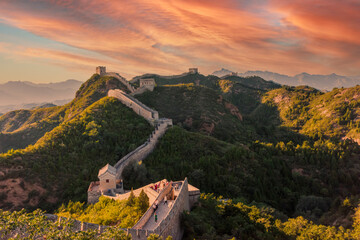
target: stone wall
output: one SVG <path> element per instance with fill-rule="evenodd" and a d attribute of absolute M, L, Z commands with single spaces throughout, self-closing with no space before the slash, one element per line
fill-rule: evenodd
<path fill-rule="evenodd" d="M 197 203 L 199 199 L 201 194 L 199 190 L 198 192 L 189 192 L 189 207 L 192 208 L 195 204 L 196 203 Z"/>
<path fill-rule="evenodd" d="M 148 107 L 136 99 L 125 93 L 120 90 L 116 89 L 117 90 L 109 90 L 108 95 L 110 97 L 114 97 L 118 99 L 125 105 L 133 109 L 134 112 L 143 117 L 147 120 L 153 125 L 155 121 L 159 119 L 159 115 L 158 112 Z"/>
<path fill-rule="evenodd" d="M 113 72 L 109 72 L 102 75 L 109 76 L 113 77 L 117 79 L 127 87 L 127 88 L 131 93 L 135 91 L 134 87 L 123 77 L 117 73 Z"/>
<path fill-rule="evenodd" d="M 76 232 L 77 231 L 85 231 L 91 229 L 98 231 L 99 234 L 103 232 L 105 229 L 109 227 L 110 226 L 107 226 L 96 224 L 91 223 L 83 222 L 76 220 L 70 219 L 70 221 L 73 223 L 71 227 L 71 230 Z M 60 222 L 69 220 L 69 219 L 68 219 L 64 217 L 60 217 L 56 215 L 50 214 L 46 214 L 44 215 L 48 218 L 47 219 L 53 222 L 58 222 L 60 226 Z M 122 229 L 125 231 L 128 229 Z"/>
<path fill-rule="evenodd" d="M 166 79 L 173 79 L 180 78 L 186 76 L 190 74 L 189 72 L 184 72 L 184 73 L 177 75 L 166 76 L 155 74 L 143 74 L 145 75 L 135 77 L 131 80 L 130 81 L 131 83 L 135 83 L 139 81 L 140 79 L 147 78 L 152 78 L 156 77 Z"/>
<path fill-rule="evenodd" d="M 128 164 L 136 161 L 137 162 L 143 161 L 154 149 L 160 138 L 164 135 L 166 131 L 169 126 L 172 126 L 172 120 L 170 119 L 160 119 L 154 130 L 146 142 L 137 148 L 136 149 L 119 160 L 114 166 L 117 170 L 117 174 L 116 178 L 121 180 L 121 175 L 123 170 Z"/>
<path fill-rule="evenodd" d="M 185 178 L 184 182 L 183 182 L 179 193 L 167 216 L 161 221 L 159 225 L 154 231 L 165 239 L 168 236 L 172 236 L 174 240 L 181 240 L 183 235 L 183 229 L 181 225 L 181 214 L 185 211 L 189 211 L 190 209 L 189 205 L 188 182 L 187 178 Z"/>
<path fill-rule="evenodd" d="M 145 86 L 137 88 L 133 93 L 130 94 L 133 96 L 144 93 L 144 92 L 149 91 L 153 91 L 155 86 Z"/>
<path fill-rule="evenodd" d="M 154 212 L 154 209 L 151 205 L 149 208 L 139 220 L 133 227 L 135 229 L 141 229 L 149 220 Z M 164 198 L 167 195 L 171 192 L 172 188 L 172 182 L 171 182 L 160 192 L 155 201 L 158 201 L 159 204 Z"/>
<path fill-rule="evenodd" d="M 87 200 L 88 204 L 94 204 L 98 202 L 101 195 L 101 191 L 88 191 L 87 194 L 88 194 L 88 198 Z"/>

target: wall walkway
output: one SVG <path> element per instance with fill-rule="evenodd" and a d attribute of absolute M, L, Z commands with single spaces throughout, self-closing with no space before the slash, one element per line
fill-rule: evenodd
<path fill-rule="evenodd" d="M 116 175 L 119 180 L 123 177 L 121 175 L 124 168 L 130 163 L 143 161 L 155 148 L 155 147 L 159 140 L 165 133 L 169 126 L 172 126 L 172 120 L 170 119 L 160 119 L 155 127 L 155 129 L 149 137 L 146 142 L 119 160 L 114 166 L 117 170 L 117 174 Z"/>
<path fill-rule="evenodd" d="M 130 108 L 132 108 L 134 112 L 143 117 L 153 125 L 154 125 L 157 120 L 159 120 L 159 116 L 158 112 L 148 107 L 144 104 L 140 102 L 140 101 L 118 89 L 114 89 L 116 90 L 109 90 L 108 95 L 110 97 L 114 97 L 120 100 L 122 103 Z"/>
<path fill-rule="evenodd" d="M 128 90 L 132 93 L 135 91 L 134 87 L 123 77 L 117 73 L 115 72 L 107 72 L 102 75 L 106 76 L 110 76 L 113 77 L 117 79 L 126 86 Z"/>

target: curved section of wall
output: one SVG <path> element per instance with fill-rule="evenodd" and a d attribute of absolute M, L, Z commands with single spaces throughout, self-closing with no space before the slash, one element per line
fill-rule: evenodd
<path fill-rule="evenodd" d="M 189 204 L 188 181 L 186 177 L 180 190 L 180 192 L 168 214 L 160 223 L 154 232 L 165 238 L 168 236 L 172 236 L 174 240 L 181 240 L 183 235 L 183 229 L 181 225 L 181 214 L 185 211 L 189 211 L 190 209 Z"/>
<path fill-rule="evenodd" d="M 126 86 L 131 93 L 135 91 L 135 90 L 131 84 L 123 77 L 117 73 L 113 72 L 110 72 L 102 74 L 105 76 L 109 76 L 113 77 L 117 79 Z"/>
<path fill-rule="evenodd" d="M 143 117 L 151 123 L 154 124 L 154 121 L 158 120 L 159 116 L 158 112 L 148 107 L 136 99 L 118 89 L 114 90 L 109 90 L 108 95 L 110 97 L 114 97 L 118 99 L 125 105 L 133 109 L 134 112 Z"/>
<path fill-rule="evenodd" d="M 133 227 L 133 229 L 142 229 L 152 216 L 153 212 L 154 214 L 154 210 L 151 205 L 149 208 L 139 220 Z M 158 201 L 159 204 L 164 198 L 172 189 L 172 182 L 170 182 L 160 193 L 157 197 L 155 201 Z M 151 230 L 150 228 L 149 230 Z"/>
<path fill-rule="evenodd" d="M 172 120 L 170 119 L 163 119 L 159 121 L 159 122 L 155 127 L 155 129 L 145 143 L 140 146 L 119 160 L 114 166 L 117 169 L 116 176 L 117 179 L 121 179 L 121 175 L 124 168 L 129 164 L 136 161 L 137 162 L 143 161 L 154 149 L 160 138 L 164 135 L 166 131 L 169 126 L 172 126 Z"/>

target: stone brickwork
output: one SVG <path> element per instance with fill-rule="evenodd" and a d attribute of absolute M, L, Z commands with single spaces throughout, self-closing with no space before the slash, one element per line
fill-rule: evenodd
<path fill-rule="evenodd" d="M 198 72 L 198 68 L 189 68 L 189 73 L 192 74 L 197 74 Z"/>
<path fill-rule="evenodd" d="M 101 76 L 105 75 L 106 73 L 106 67 L 104 66 L 99 66 L 97 67 L 96 68 L 96 73 L 100 75 Z"/>
<path fill-rule="evenodd" d="M 135 229 L 142 229 L 152 216 L 153 212 L 154 214 L 154 209 L 150 206 L 149 208 L 139 220 L 133 227 Z M 164 198 L 167 195 L 171 192 L 172 188 L 172 182 L 171 182 L 163 189 L 162 190 L 158 196 L 157 195 L 156 201 L 160 203 Z"/>
<path fill-rule="evenodd" d="M 114 97 L 118 99 L 125 105 L 133 109 L 134 112 L 143 117 L 147 120 L 152 124 L 153 124 L 159 119 L 159 115 L 158 112 L 148 107 L 136 99 L 118 89 L 114 90 L 109 90 L 108 95 L 110 97 Z"/>
<path fill-rule="evenodd" d="M 109 73 L 105 73 L 104 76 L 110 76 L 115 78 L 119 80 L 120 82 L 126 86 L 128 90 L 132 93 L 135 91 L 134 87 L 123 77 L 117 73 L 115 72 L 107 72 Z"/>
<path fill-rule="evenodd" d="M 109 227 L 109 226 L 100 225 L 91 223 L 83 222 L 76 220 L 71 219 L 72 223 L 71 230 L 76 232 L 81 231 L 85 231 L 91 229 L 98 231 L 99 234 L 102 233 L 105 229 Z M 59 222 L 59 226 L 61 221 L 65 221 L 68 220 L 68 219 L 64 217 L 60 217 L 56 215 L 50 214 L 45 214 L 45 215 L 49 221 L 55 222 Z M 122 230 L 127 231 L 126 227 Z"/>
<path fill-rule="evenodd" d="M 100 182 L 91 182 L 89 188 L 88 187 L 87 197 L 88 195 L 87 201 L 89 204 L 93 204 L 99 201 L 99 199 L 102 194 L 100 190 L 94 190 L 94 186 L 96 185 L 100 185 Z"/>
<path fill-rule="evenodd" d="M 188 182 L 187 177 L 183 182 L 178 195 L 167 216 L 162 220 L 158 226 L 154 231 L 165 239 L 168 236 L 172 236 L 174 240 L 181 240 L 183 235 L 183 229 L 181 225 L 181 214 L 185 211 L 189 211 L 190 209 L 189 203 Z"/>
<path fill-rule="evenodd" d="M 146 142 L 119 160 L 114 166 L 117 170 L 117 179 L 121 179 L 121 175 L 123 170 L 127 165 L 136 161 L 137 162 L 143 161 L 154 149 L 159 140 L 165 133 L 169 126 L 173 124 L 171 119 L 160 119 L 155 127 L 155 129 L 149 137 Z"/>

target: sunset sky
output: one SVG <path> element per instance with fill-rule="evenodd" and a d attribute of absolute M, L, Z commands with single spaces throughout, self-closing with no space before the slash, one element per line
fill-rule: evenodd
<path fill-rule="evenodd" d="M 118 72 L 128 78 L 148 72 L 167 75 L 183 73 L 190 67 L 198 67 L 201 73 L 208 74 L 223 67 L 234 71 L 265 70 L 292 75 L 304 72 L 320 74 L 360 75 L 360 0 L 352 0 L 205 0 L 0 0 L 0 83 L 10 81 L 58 82 L 71 78 L 84 81 L 91 76 L 97 65 L 106 65 L 109 70 Z"/>

